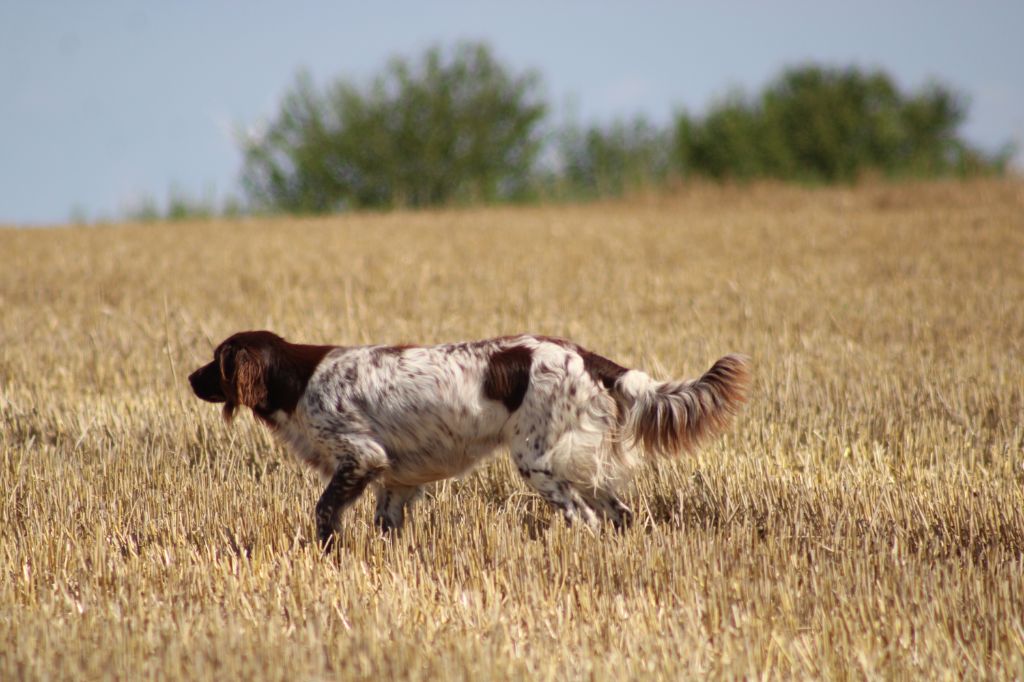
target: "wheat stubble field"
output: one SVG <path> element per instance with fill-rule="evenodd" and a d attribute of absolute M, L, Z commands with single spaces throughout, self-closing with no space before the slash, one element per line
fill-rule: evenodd
<path fill-rule="evenodd" d="M 815 678 L 1022 677 L 1024 661 L 1024 185 L 1015 180 L 809 190 L 781 187 L 705 188 L 605 204 L 87 228 L 0 232 L 0 678 L 334 679 L 343 677 L 593 679 L 713 677 Z M 369 498 L 344 517 L 341 549 L 323 558 L 315 545 L 312 510 L 321 487 L 245 413 L 228 429 L 215 407 L 192 398 L 184 378 L 231 331 L 263 326 L 308 343 L 437 342 L 525 331 L 569 336 L 605 355 L 660 376 L 695 376 L 728 350 L 752 355 L 756 379 L 751 401 L 730 432 L 695 455 L 649 463 L 629 498 L 638 524 L 623 536 L 568 527 L 520 482 L 502 456 L 467 478 L 438 485 L 420 502 L 402 536 L 383 540 L 372 528 Z"/>

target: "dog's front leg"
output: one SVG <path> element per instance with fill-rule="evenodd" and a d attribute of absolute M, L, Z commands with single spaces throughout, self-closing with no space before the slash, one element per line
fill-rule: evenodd
<path fill-rule="evenodd" d="M 356 501 L 368 485 L 381 474 L 386 466 L 386 457 L 382 449 L 374 443 L 372 447 L 352 448 L 350 442 L 340 459 L 331 479 L 317 503 L 315 513 L 318 538 L 324 550 L 328 548 L 336 530 L 341 512 Z"/>

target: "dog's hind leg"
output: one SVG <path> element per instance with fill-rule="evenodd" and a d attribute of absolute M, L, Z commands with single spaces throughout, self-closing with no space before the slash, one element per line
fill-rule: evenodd
<path fill-rule="evenodd" d="M 589 505 L 612 522 L 616 530 L 622 531 L 631 526 L 634 519 L 634 514 L 614 493 L 598 490 L 585 496 Z"/>
<path fill-rule="evenodd" d="M 538 492 L 544 500 L 561 511 L 566 521 L 570 525 L 577 521 L 581 521 L 591 528 L 597 528 L 599 524 L 596 514 L 569 481 L 561 479 L 551 471 L 541 467 L 530 467 L 526 472 L 520 471 L 528 485 Z"/>
<path fill-rule="evenodd" d="M 593 529 L 599 525 L 598 518 L 593 510 L 570 482 L 551 468 L 551 452 L 543 447 L 543 441 L 537 438 L 532 442 L 528 439 L 512 446 L 511 452 L 514 463 L 526 483 L 542 496 L 544 500 L 561 511 L 567 523 L 571 524 L 577 521 L 581 521 Z"/>
<path fill-rule="evenodd" d="M 385 533 L 400 530 L 404 522 L 405 512 L 406 507 L 414 500 L 420 491 L 418 487 L 391 485 L 385 484 L 377 490 L 377 504 L 374 519 L 375 525 Z"/>

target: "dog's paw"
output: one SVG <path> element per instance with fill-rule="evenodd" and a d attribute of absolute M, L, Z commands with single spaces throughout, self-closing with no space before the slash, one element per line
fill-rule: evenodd
<path fill-rule="evenodd" d="M 318 543 L 323 553 L 327 553 L 333 548 L 336 543 L 336 535 L 332 527 L 325 525 L 318 525 L 317 532 Z"/>

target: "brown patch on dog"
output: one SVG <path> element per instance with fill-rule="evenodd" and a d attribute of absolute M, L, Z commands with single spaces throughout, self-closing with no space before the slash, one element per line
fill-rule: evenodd
<path fill-rule="evenodd" d="M 594 381 L 602 385 L 607 389 L 611 390 L 616 382 L 628 369 L 607 358 L 585 348 L 570 340 L 558 337 L 544 336 L 535 336 L 537 340 L 554 344 L 576 352 L 583 360 L 585 369 Z"/>
<path fill-rule="evenodd" d="M 496 352 L 490 357 L 484 380 L 483 388 L 485 396 L 492 400 L 502 402 L 510 413 L 515 412 L 521 405 L 529 386 L 529 379 L 532 362 L 532 352 L 528 347 L 517 345 Z"/>
<path fill-rule="evenodd" d="M 620 377 L 628 371 L 626 368 L 607 358 L 582 348 L 576 348 L 583 360 L 585 369 L 594 381 L 601 384 L 607 389 L 611 390 Z"/>

